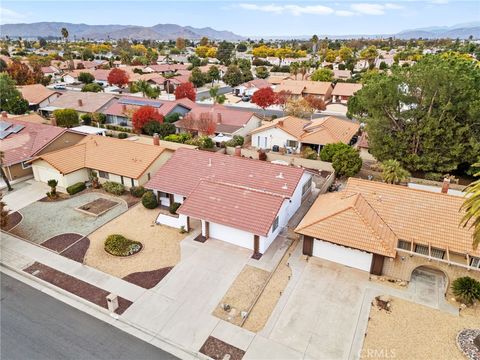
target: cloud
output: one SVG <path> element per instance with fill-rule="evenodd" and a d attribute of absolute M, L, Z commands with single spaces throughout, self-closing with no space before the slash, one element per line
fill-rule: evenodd
<path fill-rule="evenodd" d="M 317 15 L 324 15 L 333 14 L 334 10 L 329 7 L 321 5 L 307 5 L 303 6 L 299 5 L 277 5 L 273 4 L 261 5 L 245 3 L 241 3 L 238 7 L 248 10 L 253 10 L 272 13 L 279 14 L 284 13 L 288 13 L 295 16 L 299 16 L 304 14 Z"/>
<path fill-rule="evenodd" d="M 352 4 L 351 7 L 352 10 L 359 14 L 370 15 L 381 15 L 385 14 L 386 10 L 396 10 L 401 9 L 404 7 L 398 4 L 388 3 L 384 4 L 362 3 Z"/>
<path fill-rule="evenodd" d="M 339 10 L 335 11 L 335 13 L 338 17 L 339 16 L 346 17 L 355 15 L 355 13 L 351 11 L 345 10 Z"/>
<path fill-rule="evenodd" d="M 28 17 L 24 14 L 18 13 L 12 10 L 2 7 L 0 7 L 0 23 L 4 24 L 9 23 L 14 23 L 22 20 Z"/>

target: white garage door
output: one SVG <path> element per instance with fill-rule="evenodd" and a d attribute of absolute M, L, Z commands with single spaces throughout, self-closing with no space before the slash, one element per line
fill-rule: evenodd
<path fill-rule="evenodd" d="M 253 234 L 237 229 L 232 228 L 227 226 L 213 223 L 209 223 L 209 233 L 210 237 L 220 240 L 242 247 L 253 250 Z"/>
<path fill-rule="evenodd" d="M 59 172 L 52 169 L 47 168 L 38 166 L 37 169 L 36 173 L 38 174 L 38 179 L 35 180 L 42 182 L 47 183 L 49 180 L 54 179 L 58 181 L 58 186 L 63 187 L 63 177 Z"/>
<path fill-rule="evenodd" d="M 354 249 L 348 248 L 323 241 L 314 239 L 313 256 L 335 262 L 358 269 L 366 271 L 370 271 L 373 254 Z"/>

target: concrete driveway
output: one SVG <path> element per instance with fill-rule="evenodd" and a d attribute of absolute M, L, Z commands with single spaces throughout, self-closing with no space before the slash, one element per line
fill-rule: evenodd
<path fill-rule="evenodd" d="M 45 197 L 47 192 L 50 191 L 50 187 L 47 184 L 33 180 L 27 180 L 13 185 L 14 190 L 10 192 L 4 191 L 4 200 L 11 211 L 17 211 Z"/>

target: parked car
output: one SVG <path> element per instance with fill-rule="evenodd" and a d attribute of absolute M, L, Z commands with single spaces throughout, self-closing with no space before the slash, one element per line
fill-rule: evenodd
<path fill-rule="evenodd" d="M 66 90 L 66 85 L 64 84 L 55 84 L 53 87 L 54 89 L 59 90 Z"/>
<path fill-rule="evenodd" d="M 244 102 L 249 102 L 251 100 L 251 96 L 249 95 L 245 95 L 240 99 Z"/>

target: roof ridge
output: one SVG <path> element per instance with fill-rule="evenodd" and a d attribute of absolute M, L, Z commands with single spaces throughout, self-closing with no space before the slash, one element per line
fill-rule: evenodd
<path fill-rule="evenodd" d="M 283 198 L 284 199 L 289 198 L 291 197 L 272 192 L 253 188 L 241 185 L 234 184 L 226 182 L 209 179 L 200 179 L 199 184 L 203 182 L 210 182 L 210 183 L 222 185 L 232 187 L 234 188 L 246 190 L 259 193 Z"/>

